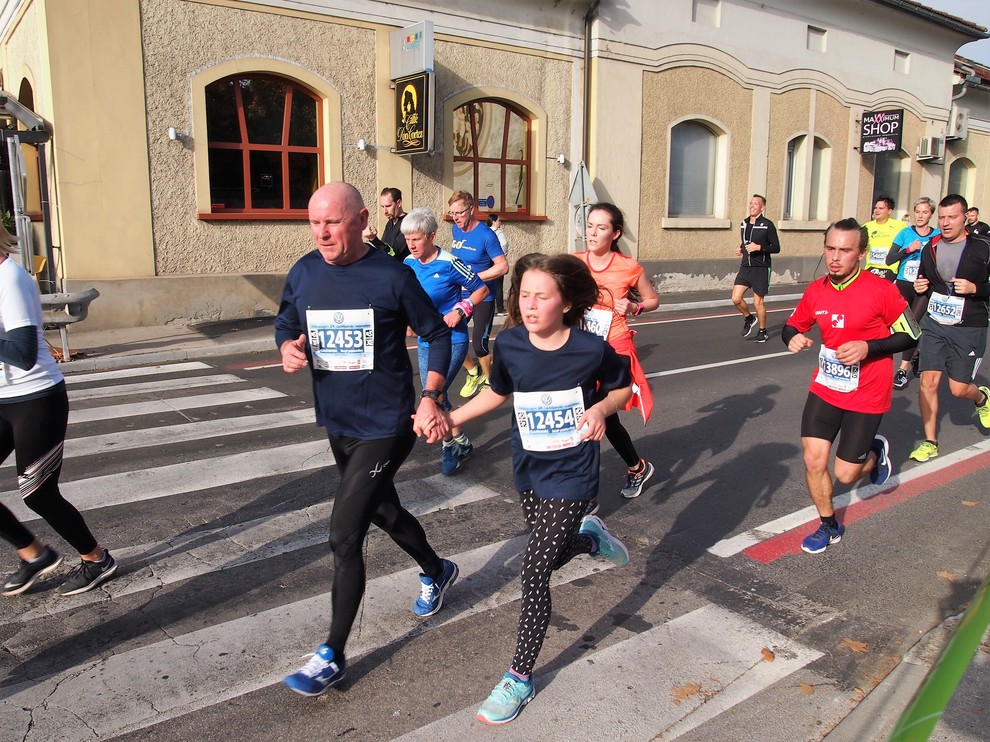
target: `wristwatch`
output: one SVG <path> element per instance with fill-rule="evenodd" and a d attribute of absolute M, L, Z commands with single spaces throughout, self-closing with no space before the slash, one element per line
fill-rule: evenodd
<path fill-rule="evenodd" d="M 428 398 L 432 400 L 436 403 L 439 403 L 439 399 L 441 394 L 441 390 L 436 390 L 424 389 L 421 394 L 421 398 Z"/>

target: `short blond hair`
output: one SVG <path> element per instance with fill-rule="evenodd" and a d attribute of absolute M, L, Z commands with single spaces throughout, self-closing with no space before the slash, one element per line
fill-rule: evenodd
<path fill-rule="evenodd" d="M 13 235 L 0 223 L 0 252 L 10 255 L 18 252 L 18 239 L 16 235 Z"/>
<path fill-rule="evenodd" d="M 449 206 L 459 201 L 463 201 L 466 207 L 470 208 L 474 206 L 474 199 L 472 195 L 462 190 L 460 190 L 453 193 L 448 200 L 448 204 Z"/>

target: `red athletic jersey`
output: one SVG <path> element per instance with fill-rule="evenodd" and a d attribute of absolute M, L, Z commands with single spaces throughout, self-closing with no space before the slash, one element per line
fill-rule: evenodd
<path fill-rule="evenodd" d="M 890 335 L 890 328 L 906 309 L 906 303 L 894 285 L 866 271 L 862 272 L 841 290 L 836 288 L 827 277 L 810 284 L 787 323 L 805 334 L 817 323 L 824 347 L 832 351 L 848 341 L 881 339 Z M 810 391 L 839 409 L 868 413 L 883 413 L 889 410 L 892 396 L 893 361 L 890 355 L 861 360 L 858 373 L 820 356 L 818 369 L 813 374 Z M 855 384 L 856 388 L 844 392 L 825 385 L 828 381 L 834 385 Z"/>

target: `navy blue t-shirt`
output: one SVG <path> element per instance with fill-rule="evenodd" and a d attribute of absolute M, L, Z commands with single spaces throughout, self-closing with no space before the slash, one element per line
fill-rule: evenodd
<path fill-rule="evenodd" d="M 629 386 L 631 382 L 628 358 L 618 354 L 599 336 L 571 327 L 569 338 L 561 348 L 551 351 L 540 350 L 529 341 L 529 333 L 523 325 L 501 331 L 497 339 L 490 381 L 492 390 L 503 397 L 515 392 L 562 391 L 580 387 L 586 409 L 603 398 L 609 391 Z M 527 451 L 523 448 L 517 421 L 513 414 L 512 433 L 512 450 L 515 487 L 520 491 L 533 490 L 539 497 L 555 499 L 586 500 L 598 494 L 600 455 L 600 442 L 585 441 L 572 448 L 548 452 Z"/>
<path fill-rule="evenodd" d="M 445 376 L 450 362 L 450 331 L 411 269 L 377 250 L 369 249 L 365 257 L 345 266 L 329 265 L 317 249 L 302 257 L 289 271 L 275 325 L 277 346 L 302 334 L 309 335 L 306 310 L 372 310 L 374 334 L 373 369 L 369 371 L 327 371 L 314 368 L 312 349 L 307 342 L 306 350 L 312 375 L 317 424 L 336 436 L 350 436 L 366 440 L 389 438 L 411 432 L 415 401 L 412 366 L 406 346 L 406 328 L 410 327 L 430 345 L 429 369 Z"/>

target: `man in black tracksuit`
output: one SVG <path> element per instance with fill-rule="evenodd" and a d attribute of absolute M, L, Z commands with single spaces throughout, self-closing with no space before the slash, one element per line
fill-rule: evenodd
<path fill-rule="evenodd" d="M 973 383 L 986 348 L 990 293 L 990 239 L 967 233 L 965 226 L 966 200 L 958 194 L 949 194 L 938 205 L 938 224 L 941 234 L 923 250 L 915 291 L 928 297 L 928 308 L 920 323 L 922 335 L 919 345 L 919 368 L 921 372 L 919 399 L 925 439 L 909 456 L 914 460 L 925 461 L 938 455 L 937 429 L 938 415 L 938 388 L 943 372 L 947 374 L 950 394 L 973 402 L 982 428 L 990 430 L 990 388 Z"/>
<path fill-rule="evenodd" d="M 740 223 L 740 243 L 736 253 L 742 256 L 740 269 L 734 281 L 732 301 L 745 318 L 741 336 L 748 337 L 758 319 L 759 327 L 756 342 L 763 343 L 767 341 L 765 297 L 769 290 L 771 267 L 771 255 L 780 252 L 780 245 L 774 224 L 764 216 L 766 201 L 763 195 L 753 194 L 748 206 L 749 215 Z M 755 316 L 750 310 L 744 296 L 748 288 L 753 289 Z"/>

